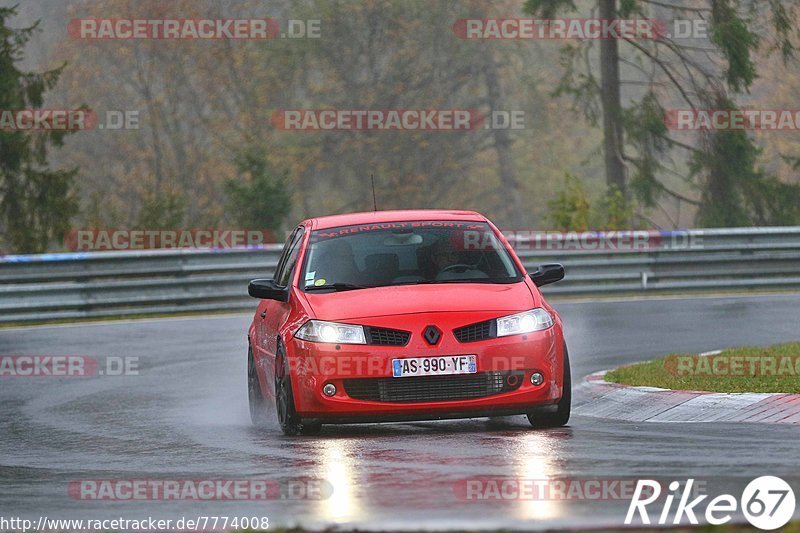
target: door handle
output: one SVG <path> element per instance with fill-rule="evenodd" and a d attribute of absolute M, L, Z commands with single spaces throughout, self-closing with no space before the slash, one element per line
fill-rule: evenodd
<path fill-rule="evenodd" d="M 263 320 L 264 319 L 266 315 L 266 311 L 262 311 L 260 314 L 260 316 Z"/>

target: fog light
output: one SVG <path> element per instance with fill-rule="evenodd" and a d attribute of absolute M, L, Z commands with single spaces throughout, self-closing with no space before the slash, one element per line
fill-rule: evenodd
<path fill-rule="evenodd" d="M 323 386 L 322 391 L 325 396 L 331 397 L 335 395 L 337 390 L 334 384 L 328 383 Z"/>
<path fill-rule="evenodd" d="M 542 374 L 537 372 L 534 372 L 531 376 L 530 380 L 532 385 L 537 386 L 542 384 L 544 380 L 544 378 Z"/>

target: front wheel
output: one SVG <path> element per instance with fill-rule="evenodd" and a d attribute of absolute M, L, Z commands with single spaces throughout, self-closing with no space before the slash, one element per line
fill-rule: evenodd
<path fill-rule="evenodd" d="M 283 347 L 279 344 L 275 365 L 275 398 L 276 412 L 279 424 L 284 434 L 288 436 L 318 434 L 322 425 L 304 422 L 297 412 L 294 401 L 288 360 L 285 355 Z"/>
<path fill-rule="evenodd" d="M 527 414 L 528 419 L 531 425 L 536 428 L 545 428 L 560 427 L 566 425 L 570 419 L 571 409 L 571 396 L 572 388 L 570 363 L 566 345 L 564 345 L 564 361 L 562 397 L 556 405 L 556 410 L 548 412 L 538 412 L 534 411 Z"/>

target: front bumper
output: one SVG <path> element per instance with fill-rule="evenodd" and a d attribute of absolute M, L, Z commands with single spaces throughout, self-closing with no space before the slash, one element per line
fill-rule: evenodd
<path fill-rule="evenodd" d="M 367 325 L 412 331 L 411 341 L 405 346 L 338 345 L 308 342 L 294 338 L 287 344 L 296 408 L 301 417 L 332 423 L 413 420 L 523 414 L 534 408 L 557 403 L 562 394 L 563 358 L 563 340 L 559 323 L 545 331 L 466 343 L 457 342 L 451 331 L 468 323 L 485 319 L 453 313 L 445 317 L 419 314 L 402 321 L 393 316 L 363 322 Z M 464 391 L 459 392 L 460 385 L 443 387 L 432 401 L 416 399 L 426 395 L 383 395 L 381 399 L 360 399 L 352 397 L 354 380 L 363 384 L 367 380 L 379 380 L 391 385 L 407 385 L 391 382 L 395 380 L 419 380 L 424 378 L 392 378 L 391 361 L 399 358 L 468 355 L 476 355 L 477 373 L 486 377 L 516 375 L 520 383 L 487 389 L 488 394 L 483 395 L 462 379 L 467 375 L 446 376 L 473 388 L 472 398 Z M 442 340 L 432 347 L 423 340 L 422 332 L 427 324 L 435 324 L 442 332 Z M 322 393 L 323 386 L 329 382 L 336 386 L 336 394 L 330 398 Z M 531 384 L 530 377 L 533 372 L 544 374 L 544 382 L 537 386 Z M 411 385 L 411 391 L 422 390 Z M 452 399 L 447 397 L 452 390 Z"/>

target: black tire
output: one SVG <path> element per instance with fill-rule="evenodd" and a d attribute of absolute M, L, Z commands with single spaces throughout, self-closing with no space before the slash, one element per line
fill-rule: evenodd
<path fill-rule="evenodd" d="M 307 435 L 313 435 L 319 433 L 322 424 L 310 423 L 306 422 L 298 415 L 294 401 L 288 360 L 281 344 L 279 342 L 275 365 L 275 402 L 277 418 L 282 431 L 286 436 Z"/>
<path fill-rule="evenodd" d="M 540 412 L 534 411 L 527 414 L 528 419 L 531 425 L 536 428 L 549 428 L 565 426 L 569 422 L 571 411 L 571 396 L 572 388 L 570 362 L 566 345 L 564 345 L 564 357 L 563 386 L 562 397 L 556 405 L 556 410 L 547 412 L 545 411 Z"/>
<path fill-rule="evenodd" d="M 252 347 L 248 347 L 248 394 L 250 417 L 253 425 L 259 427 L 266 425 L 268 418 L 268 404 L 263 394 L 259 384 L 259 379 L 256 370 Z"/>

